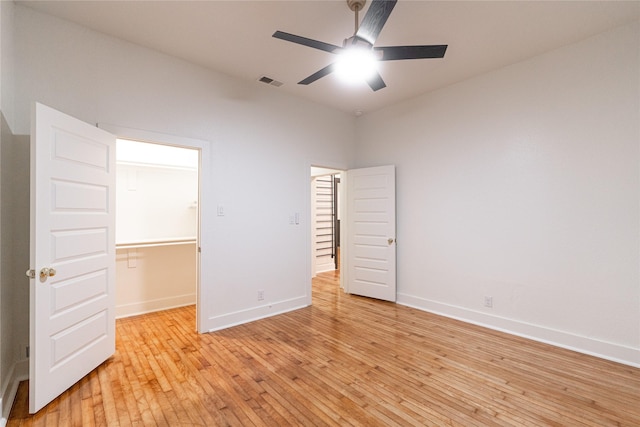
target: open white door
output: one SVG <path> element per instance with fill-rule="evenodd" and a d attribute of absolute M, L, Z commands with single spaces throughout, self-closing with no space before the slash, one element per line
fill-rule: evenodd
<path fill-rule="evenodd" d="M 348 170 L 347 175 L 347 225 L 346 278 L 345 289 L 350 293 L 390 301 L 396 301 L 396 247 L 395 240 L 396 234 L 395 211 L 395 167 L 391 165 L 371 168 Z"/>
<path fill-rule="evenodd" d="M 31 146 L 31 182 L 30 271 L 30 313 L 29 412 L 36 412 L 111 356 L 115 349 L 115 136 L 43 105 L 35 104 L 32 113 Z"/>

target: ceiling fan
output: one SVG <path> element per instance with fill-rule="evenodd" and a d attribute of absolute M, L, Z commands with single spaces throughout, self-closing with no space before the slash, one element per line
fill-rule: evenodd
<path fill-rule="evenodd" d="M 354 35 L 344 40 L 342 47 L 280 31 L 274 32 L 273 37 L 342 56 L 352 53 L 370 55 L 375 63 L 379 61 L 432 58 L 443 58 L 448 45 L 387 46 L 383 47 L 374 46 L 376 40 L 396 4 L 397 0 L 373 0 L 361 23 L 359 25 L 358 12 L 364 7 L 366 0 L 346 0 L 349 8 L 355 12 L 355 31 Z M 337 70 L 342 62 L 336 61 L 297 83 L 307 85 Z M 387 86 L 374 67 L 365 79 L 374 92 Z"/>

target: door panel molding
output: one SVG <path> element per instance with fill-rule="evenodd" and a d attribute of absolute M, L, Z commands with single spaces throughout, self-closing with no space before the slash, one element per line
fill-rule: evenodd
<path fill-rule="evenodd" d="M 347 292 L 360 295 L 390 301 L 396 301 L 396 224 L 395 197 L 395 165 L 350 170 L 346 172 L 347 203 L 347 232 L 345 278 Z"/>
<path fill-rule="evenodd" d="M 30 268 L 37 272 L 30 282 L 30 307 L 29 412 L 36 412 L 115 353 L 115 136 L 56 110 L 36 103 L 32 111 L 31 154 L 31 181 Z"/>

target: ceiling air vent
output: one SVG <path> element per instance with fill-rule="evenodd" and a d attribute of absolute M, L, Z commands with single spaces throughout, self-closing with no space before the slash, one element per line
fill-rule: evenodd
<path fill-rule="evenodd" d="M 275 80 L 271 78 L 266 76 L 263 76 L 258 79 L 259 83 L 260 82 L 271 85 L 277 87 L 279 87 L 283 85 L 283 83 Z"/>

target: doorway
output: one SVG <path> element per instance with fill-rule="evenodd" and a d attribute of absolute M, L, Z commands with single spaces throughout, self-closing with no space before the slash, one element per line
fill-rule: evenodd
<path fill-rule="evenodd" d="M 311 181 L 311 222 L 311 258 L 312 277 L 325 273 L 331 273 L 339 279 L 340 269 L 340 245 L 342 210 L 341 193 L 341 170 L 312 166 L 310 171 Z"/>
<path fill-rule="evenodd" d="M 198 272 L 199 184 L 200 150 L 129 139 L 118 139 L 116 145 L 116 319 L 188 305 L 197 304 Z"/>

